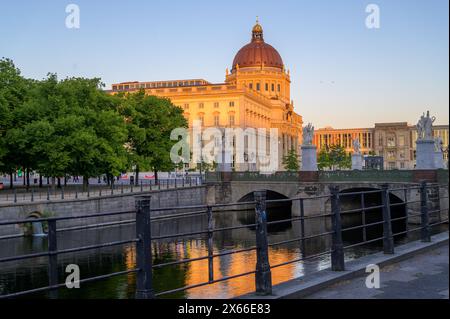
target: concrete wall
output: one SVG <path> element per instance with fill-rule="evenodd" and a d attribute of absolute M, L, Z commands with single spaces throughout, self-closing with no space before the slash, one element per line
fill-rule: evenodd
<path fill-rule="evenodd" d="M 135 196 L 142 195 L 152 195 L 151 208 L 158 208 L 182 206 L 201 205 L 205 203 L 206 197 L 206 188 L 202 186 L 143 192 L 137 193 L 105 196 L 86 199 L 50 201 L 43 201 L 30 203 L 0 204 L 0 221 L 23 219 L 41 216 L 47 212 L 56 217 L 77 216 L 102 213 L 123 212 L 134 211 L 135 207 Z M 136 217 L 132 213 L 120 215 L 57 221 L 57 229 L 84 226 L 122 221 L 132 220 Z M 0 226 L 0 238 L 12 236 L 23 235 L 25 229 L 24 225 L 7 225 L 5 226 Z M 156 216 L 175 213 L 177 211 L 164 211 L 162 212 L 154 211 L 151 216 Z"/>

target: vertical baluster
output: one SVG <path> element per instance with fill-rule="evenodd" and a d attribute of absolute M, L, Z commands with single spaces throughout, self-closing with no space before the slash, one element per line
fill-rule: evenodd
<path fill-rule="evenodd" d="M 423 181 L 424 182 L 421 182 L 420 190 L 421 212 L 421 238 L 422 242 L 430 242 L 431 240 L 429 222 L 428 201 L 427 187 L 427 183 Z"/>
<path fill-rule="evenodd" d="M 342 237 L 341 218 L 340 213 L 340 204 L 339 189 L 335 186 L 330 186 L 331 199 L 332 221 L 333 236 L 332 234 L 332 250 L 331 254 L 332 270 L 335 271 L 345 271 L 345 264 L 343 244 Z"/>
<path fill-rule="evenodd" d="M 138 269 L 136 280 L 136 299 L 150 299 L 154 298 L 154 295 L 152 281 L 152 261 L 151 238 L 151 209 L 150 204 L 151 200 L 151 196 L 140 196 L 135 199 L 136 211 L 136 235 L 138 240 L 136 243 L 136 265 Z"/>
<path fill-rule="evenodd" d="M 394 244 L 392 230 L 391 218 L 389 193 L 387 184 L 382 184 L 382 191 L 381 195 L 383 208 L 382 207 L 383 219 L 383 249 L 385 254 L 394 254 Z"/>
<path fill-rule="evenodd" d="M 52 286 L 58 284 L 58 279 L 57 256 L 57 240 L 56 223 L 56 219 L 48 219 L 48 250 L 49 258 L 48 263 L 49 285 Z M 58 296 L 58 289 L 51 289 L 49 292 L 49 297 L 52 299 L 56 299 Z"/>
<path fill-rule="evenodd" d="M 267 223 L 266 208 L 266 191 L 257 191 L 253 193 L 256 203 L 255 208 L 256 230 L 255 232 L 256 236 L 256 252 L 257 258 L 255 278 L 256 294 L 259 295 L 268 295 L 272 294 L 272 284 L 271 271 L 269 262 L 268 249 Z"/>
<path fill-rule="evenodd" d="M 209 282 L 212 282 L 214 279 L 213 258 L 213 221 L 212 208 L 213 207 L 209 206 L 207 208 L 208 228 L 208 264 Z"/>

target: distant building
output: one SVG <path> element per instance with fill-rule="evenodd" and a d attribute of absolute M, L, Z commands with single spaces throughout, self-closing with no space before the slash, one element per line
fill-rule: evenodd
<path fill-rule="evenodd" d="M 373 138 L 374 128 L 365 128 L 343 129 L 335 129 L 331 127 L 327 127 L 321 129 L 315 130 L 314 135 L 314 139 L 313 143 L 317 146 L 317 150 L 320 151 L 322 148 L 331 146 L 332 145 L 339 145 L 345 148 L 346 152 L 350 155 L 353 151 L 353 146 L 352 141 L 359 137 L 361 148 L 361 153 L 366 156 L 373 148 Z"/>
<path fill-rule="evenodd" d="M 358 137 L 361 145 L 361 153 L 364 155 L 373 155 L 377 158 L 365 157 L 366 163 L 365 168 L 372 168 L 377 167 L 382 163 L 384 169 L 414 169 L 415 165 L 415 155 L 417 135 L 417 130 L 414 125 L 410 125 L 406 122 L 395 122 L 391 123 L 375 123 L 374 128 L 335 129 L 331 127 L 316 129 L 313 143 L 317 146 L 318 153 L 322 148 L 334 145 L 339 145 L 345 148 L 346 152 L 350 154 L 353 150 L 352 141 Z M 444 160 L 448 163 L 449 125 L 436 125 L 432 127 L 434 137 L 440 136 L 443 140 L 444 152 Z"/>

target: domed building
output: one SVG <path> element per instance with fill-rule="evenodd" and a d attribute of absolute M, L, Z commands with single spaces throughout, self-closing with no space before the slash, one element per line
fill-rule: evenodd
<path fill-rule="evenodd" d="M 278 170 L 284 170 L 282 163 L 282 158 L 289 150 L 294 149 L 299 153 L 299 149 L 302 138 L 302 117 L 293 111 L 293 103 L 290 99 L 290 74 L 286 69 L 281 56 L 278 51 L 264 40 L 263 28 L 257 20 L 252 30 L 250 43 L 243 46 L 234 57 L 231 67 L 231 72 L 227 67 L 225 83 L 214 84 L 202 79 L 143 82 L 124 82 L 112 85 L 111 93 L 144 90 L 147 94 L 165 97 L 184 109 L 184 114 L 192 128 L 195 120 L 201 121 L 203 129 L 208 127 L 254 129 L 265 128 L 268 134 L 269 129 L 278 129 Z M 260 170 L 265 159 L 259 158 L 252 160 L 253 156 L 247 152 L 248 141 L 246 141 L 243 160 L 236 153 L 232 155 L 232 168 L 237 171 L 253 171 Z"/>

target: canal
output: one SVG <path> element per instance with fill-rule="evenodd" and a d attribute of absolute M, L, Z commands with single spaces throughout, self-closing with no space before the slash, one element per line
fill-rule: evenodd
<path fill-rule="evenodd" d="M 134 268 L 135 264 L 135 248 L 133 244 L 120 246 L 105 248 L 58 256 L 59 282 L 65 282 L 65 267 L 69 264 L 77 264 L 80 268 L 81 279 Z M 1 295 L 48 285 L 47 268 L 47 256 L 25 260 L 0 264 L 0 291 Z M 155 293 L 208 281 L 208 260 L 203 260 L 154 269 L 153 278 Z M 134 298 L 135 288 L 135 273 L 131 273 L 99 281 L 82 284 L 79 289 L 59 289 L 59 298 Z M 127 224 L 118 226 L 58 232 L 58 250 L 113 241 L 132 239 L 135 235 L 135 224 Z M 207 255 L 207 245 L 206 234 L 152 242 L 153 263 L 158 264 L 182 259 L 199 257 Z M 254 291 L 254 274 L 222 282 L 163 296 L 161 298 L 229 298 Z M 255 251 L 248 251 L 214 258 L 214 279 L 255 270 Z M 289 264 L 272 270 L 272 280 L 274 285 L 291 279 L 309 274 L 330 267 L 330 255 L 324 255 L 307 261 Z M 152 235 L 157 236 L 198 231 L 207 229 L 207 217 L 202 215 L 157 221 L 152 223 Z M 214 254 L 229 250 L 255 246 L 255 233 L 252 227 L 243 228 L 218 232 L 214 234 Z M 0 240 L 0 257 L 19 255 L 47 250 L 47 236 L 42 237 L 24 237 Z M 254 222 L 254 210 L 214 212 L 214 227 L 224 227 L 249 224 Z M 278 264 L 301 257 L 302 253 L 300 242 L 293 242 L 269 248 L 270 264 Z M 273 225 L 269 229 L 269 243 L 300 237 L 300 220 Z M 329 235 L 304 241 L 306 256 L 310 256 L 330 249 L 331 239 Z M 348 248 L 345 252 L 346 261 L 381 250 L 381 241 L 372 244 Z M 329 223 L 319 218 L 305 221 L 306 236 L 329 231 Z M 288 217 L 284 207 L 271 209 L 269 220 L 284 219 Z M 47 292 L 28 295 L 23 298 L 48 298 Z M 347 245 L 361 239 L 356 233 L 355 238 L 345 238 Z M 416 239 L 414 235 L 396 239 L 402 241 Z"/>

